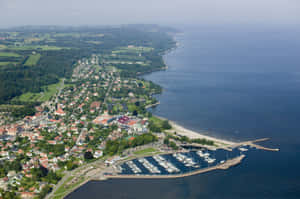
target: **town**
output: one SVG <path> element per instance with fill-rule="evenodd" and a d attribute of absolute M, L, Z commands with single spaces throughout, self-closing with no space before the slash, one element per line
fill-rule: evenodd
<path fill-rule="evenodd" d="M 70 68 L 66 67 L 62 71 L 68 70 L 73 71 L 68 75 L 62 76 L 51 84 L 43 86 L 39 93 L 33 92 L 26 92 L 16 97 L 14 93 L 9 93 L 10 99 L 0 106 L 0 193 L 2 198 L 63 198 L 80 186 L 91 180 L 99 180 L 111 178 L 121 178 L 152 177 L 159 178 L 191 175 L 216 169 L 225 169 L 237 164 L 246 156 L 242 153 L 250 149 L 241 146 L 249 146 L 266 150 L 271 150 L 250 142 L 237 143 L 211 137 L 188 130 L 167 119 L 152 115 L 150 109 L 158 105 L 159 101 L 154 96 L 162 92 L 162 88 L 158 85 L 143 78 L 143 74 L 167 68 L 162 59 L 162 54 L 174 47 L 176 43 L 167 40 L 162 46 L 158 41 L 163 38 L 158 31 L 157 43 L 149 37 L 149 41 L 154 42 L 144 46 L 136 45 L 115 46 L 87 56 L 83 56 L 75 61 Z M 36 47 L 26 45 L 22 46 L 8 46 L 9 51 L 14 49 L 19 53 L 24 55 L 19 64 L 32 62 L 32 66 L 23 66 L 26 70 L 36 66 L 40 63 L 47 64 L 51 59 L 47 57 L 52 53 L 57 54 L 71 51 L 75 57 L 77 48 L 64 50 L 57 47 Z M 63 34 L 65 41 L 71 37 L 75 39 L 85 38 L 87 43 L 91 44 L 90 38 L 103 39 L 103 35 L 92 32 L 78 37 L 78 33 L 67 33 Z M 52 42 L 60 36 L 57 32 L 53 38 L 46 37 L 42 31 L 39 36 Z M 53 74 L 45 77 L 49 83 L 56 70 L 61 70 L 54 61 L 56 69 L 52 70 Z M 78 45 L 81 41 L 76 42 L 72 41 L 72 46 Z M 100 45 L 99 41 L 93 41 L 93 45 Z M 35 48 L 29 54 L 27 48 Z M 134 43 L 144 43 L 143 39 Z M 106 37 L 103 41 L 111 43 Z M 5 40 L 14 40 L 5 36 Z M 3 56 L 7 56 L 7 52 L 2 52 Z M 109 30 L 111 34 L 117 30 Z M 41 53 L 37 58 L 37 50 Z M 127 38 L 127 43 L 133 42 Z"/>
<path fill-rule="evenodd" d="M 56 93 L 51 99 L 36 107 L 35 115 L 26 117 L 14 123 L 5 124 L 0 127 L 1 141 L 1 161 L 3 165 L 0 170 L 0 188 L 5 191 L 17 193 L 22 198 L 33 198 L 37 196 L 45 196 L 54 185 L 64 176 L 64 172 L 73 170 L 80 166 L 104 157 L 108 159 L 106 163 L 129 155 L 130 148 L 135 149 L 139 146 L 155 143 L 164 150 L 177 149 L 176 141 L 170 141 L 162 131 L 172 128 L 167 120 L 162 120 L 152 115 L 147 109 L 159 102 L 152 96 L 161 92 L 160 86 L 137 77 L 126 77 L 120 74 L 120 70 L 111 65 L 112 60 L 106 55 L 94 55 L 89 58 L 78 60 L 72 76 L 69 80 L 63 79 L 61 80 Z M 139 51 L 152 50 L 143 47 L 128 46 L 124 49 Z M 110 57 L 116 56 L 115 51 Z M 158 151 L 157 147 L 150 148 Z"/>

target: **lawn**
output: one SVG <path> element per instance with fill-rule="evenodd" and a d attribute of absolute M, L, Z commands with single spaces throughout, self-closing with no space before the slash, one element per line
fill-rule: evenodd
<path fill-rule="evenodd" d="M 18 53 L 8 52 L 0 52 L 0 57 L 19 57 L 22 55 L 16 54 Z"/>
<path fill-rule="evenodd" d="M 158 150 L 154 148 L 147 148 L 142 150 L 136 151 L 133 153 L 136 155 L 146 155 L 150 153 L 157 152 Z"/>
<path fill-rule="evenodd" d="M 160 127 L 162 127 L 163 123 L 164 120 L 161 119 L 157 117 L 153 116 L 150 118 L 149 117 L 149 121 L 151 121 L 156 125 Z"/>
<path fill-rule="evenodd" d="M 116 50 L 111 52 L 114 54 L 135 53 L 136 53 L 149 52 L 153 50 L 153 48 L 148 47 L 144 47 L 140 46 L 142 47 L 120 47 Z"/>
<path fill-rule="evenodd" d="M 28 66 L 35 66 L 38 62 L 41 56 L 40 54 L 33 54 L 35 55 L 30 55 L 28 59 L 27 59 L 25 64 L 23 65 Z"/>
<path fill-rule="evenodd" d="M 16 62 L 0 62 L 0 66 L 5 66 L 11 64 L 16 64 Z"/>
<path fill-rule="evenodd" d="M 64 48 L 55 46 L 41 45 L 28 45 L 24 46 L 9 46 L 9 49 L 12 50 L 41 50 L 46 51 L 55 50 L 68 49 L 70 48 Z"/>
<path fill-rule="evenodd" d="M 49 99 L 56 93 L 57 89 L 59 86 L 59 84 L 62 82 L 60 82 L 56 84 L 52 84 L 48 86 L 47 85 L 46 93 L 45 91 L 43 96 L 41 96 L 40 100 L 44 102 L 45 101 L 51 100 Z"/>
<path fill-rule="evenodd" d="M 59 86 L 61 82 L 58 83 L 54 84 L 53 84 L 43 87 L 43 89 L 44 91 L 40 93 L 35 93 L 29 92 L 25 93 L 20 96 L 14 98 L 13 100 L 28 102 L 36 102 L 34 101 L 44 102 L 50 100 L 51 97 L 56 93 L 57 89 Z"/>
<path fill-rule="evenodd" d="M 61 194 L 65 193 L 66 189 L 65 190 L 65 185 L 73 179 L 73 176 L 70 176 L 56 191 L 54 194 L 54 196 L 57 195 L 63 195 Z"/>
<path fill-rule="evenodd" d="M 98 45 L 103 43 L 100 41 L 87 41 L 87 43 L 95 44 Z"/>
<path fill-rule="evenodd" d="M 0 44 L 0 49 L 5 49 L 7 47 L 4 45 Z"/>
<path fill-rule="evenodd" d="M 15 105 L 5 104 L 1 104 L 0 107 L 0 109 L 4 109 L 17 108 L 21 108 L 25 106 L 21 105 Z"/>

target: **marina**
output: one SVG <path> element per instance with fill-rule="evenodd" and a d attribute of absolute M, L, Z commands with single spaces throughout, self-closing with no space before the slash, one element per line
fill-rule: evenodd
<path fill-rule="evenodd" d="M 155 174 L 160 173 L 162 172 L 157 168 L 157 167 L 150 163 L 147 159 L 143 158 L 138 159 L 139 162 L 143 164 L 144 167 L 148 169 L 151 173 L 157 173 Z"/>
<path fill-rule="evenodd" d="M 236 148 L 231 151 L 223 150 L 225 149 L 209 150 L 205 149 L 201 150 L 193 150 L 186 152 L 180 152 L 158 155 L 151 156 L 139 158 L 120 163 L 117 167 L 115 174 L 120 175 L 147 175 L 151 176 L 162 175 L 175 175 L 188 173 L 217 166 L 225 163 L 229 160 L 245 155 L 246 152 L 250 150 L 255 150 L 255 148 L 251 148 L 246 146 L 241 151 L 240 148 Z"/>
<path fill-rule="evenodd" d="M 226 161 L 222 164 L 218 164 L 214 166 L 208 167 L 201 169 L 194 170 L 190 172 L 185 173 L 181 173 L 170 175 L 149 175 L 145 174 L 139 175 L 122 174 L 116 175 L 112 175 L 106 176 L 107 179 L 120 178 L 129 178 L 127 179 L 141 178 L 148 179 L 146 178 L 154 179 L 173 178 L 180 178 L 198 174 L 209 172 L 215 170 L 221 169 L 224 170 L 236 165 L 237 165 L 247 156 L 243 155 L 241 155 L 234 158 L 230 159 Z"/>

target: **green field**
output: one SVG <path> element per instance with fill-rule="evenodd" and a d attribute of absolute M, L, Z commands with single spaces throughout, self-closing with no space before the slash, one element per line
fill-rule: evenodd
<path fill-rule="evenodd" d="M 0 62 L 0 66 L 5 66 L 11 64 L 16 64 L 16 62 Z"/>
<path fill-rule="evenodd" d="M 138 54 L 139 53 L 145 52 L 149 52 L 153 50 L 153 48 L 148 47 L 144 47 L 140 46 L 142 47 L 121 47 L 114 51 L 112 51 L 112 54 L 119 54 L 134 53 Z"/>
<path fill-rule="evenodd" d="M 25 64 L 23 65 L 28 66 L 35 66 L 38 62 L 41 56 L 40 54 L 33 54 L 35 55 L 30 55 L 28 59 L 27 59 Z"/>
<path fill-rule="evenodd" d="M 164 120 L 161 119 L 157 117 L 153 116 L 150 118 L 149 117 L 149 121 L 151 121 L 156 125 L 161 127 L 163 123 Z"/>
<path fill-rule="evenodd" d="M 1 104 L 0 106 L 0 110 L 3 109 L 19 108 L 24 107 L 23 105 L 17 105 L 5 104 Z"/>
<path fill-rule="evenodd" d="M 0 44 L 0 49 L 5 49 L 7 47 L 4 45 Z"/>
<path fill-rule="evenodd" d="M 133 153 L 136 155 L 146 155 L 150 153 L 158 152 L 158 150 L 154 148 L 147 148 L 142 150 L 136 151 Z"/>
<path fill-rule="evenodd" d="M 41 45 L 28 45 L 24 46 L 9 46 L 8 49 L 13 50 L 39 50 L 46 51 L 55 50 L 68 49 L 70 48 L 64 48 L 55 46 Z"/>
<path fill-rule="evenodd" d="M 13 100 L 27 102 L 36 102 L 34 101 L 44 102 L 50 100 L 51 97 L 56 93 L 57 89 L 59 86 L 61 82 L 60 82 L 56 84 L 52 84 L 44 87 L 43 88 L 44 91 L 40 93 L 35 93 L 29 92 L 25 93 L 20 96 L 14 98 Z"/>
<path fill-rule="evenodd" d="M 87 43 L 95 44 L 98 45 L 102 43 L 101 41 L 87 41 Z"/>
<path fill-rule="evenodd" d="M 0 52 L 0 57 L 19 57 L 22 55 L 16 54 L 18 53 L 6 52 Z"/>

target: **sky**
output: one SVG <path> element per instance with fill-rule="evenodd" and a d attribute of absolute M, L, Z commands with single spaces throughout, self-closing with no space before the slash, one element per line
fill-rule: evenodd
<path fill-rule="evenodd" d="M 300 0 L 0 0 L 0 27 L 8 27 L 24 25 L 107 25 L 126 24 L 147 23 L 168 25 L 185 24 L 239 24 L 243 23 L 258 24 L 300 24 Z"/>

